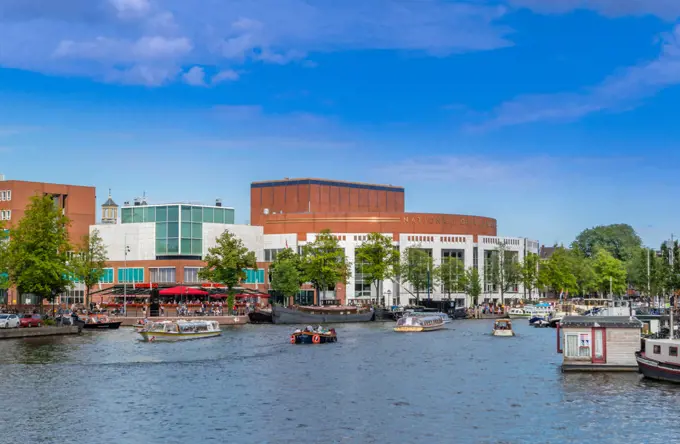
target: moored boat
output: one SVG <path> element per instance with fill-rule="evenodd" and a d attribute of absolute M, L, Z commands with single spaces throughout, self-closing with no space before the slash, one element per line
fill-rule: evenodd
<path fill-rule="evenodd" d="M 680 340 L 676 339 L 645 339 L 643 351 L 636 352 L 636 358 L 638 365 L 638 371 L 643 374 L 646 378 L 667 381 L 676 383 L 680 383 L 680 358 L 679 354 L 680 346 Z"/>
<path fill-rule="evenodd" d="M 256 310 L 249 313 L 248 314 L 249 319 L 250 323 L 256 324 L 273 323 L 273 318 L 271 310 L 260 309 L 256 309 Z"/>
<path fill-rule="evenodd" d="M 293 332 L 290 338 L 291 344 L 321 344 L 337 342 L 337 335 L 335 329 L 325 329 L 320 326 L 315 329 L 309 326 L 304 329 L 298 329 Z"/>
<path fill-rule="evenodd" d="M 444 323 L 441 316 L 405 316 L 398 320 L 395 328 L 394 329 L 395 332 L 421 332 L 438 330 L 444 328 Z"/>
<path fill-rule="evenodd" d="M 315 324 L 338 323 L 368 322 L 374 320 L 374 312 L 371 308 L 366 309 L 350 306 L 332 306 L 328 307 L 314 306 L 302 306 L 289 308 L 278 306 L 272 306 L 272 318 L 274 324 Z"/>
<path fill-rule="evenodd" d="M 450 317 L 447 313 L 439 312 L 427 312 L 413 311 L 415 312 L 408 313 L 407 316 L 417 316 L 422 317 L 433 316 L 437 316 L 441 318 L 443 323 L 446 324 L 451 322 L 451 318 Z"/>
<path fill-rule="evenodd" d="M 507 319 L 499 319 L 494 322 L 493 336 L 497 336 L 504 337 L 514 336 L 514 333 L 512 329 L 512 322 Z"/>
<path fill-rule="evenodd" d="M 118 321 L 113 321 L 105 315 L 89 315 L 82 327 L 82 328 L 87 329 L 118 329 L 122 322 Z"/>
<path fill-rule="evenodd" d="M 221 330 L 218 322 L 211 320 L 193 320 L 191 321 L 181 320 L 175 321 L 149 322 L 139 333 L 145 341 L 149 342 L 160 341 L 165 341 L 165 342 L 196 339 L 215 337 L 221 335 Z"/>

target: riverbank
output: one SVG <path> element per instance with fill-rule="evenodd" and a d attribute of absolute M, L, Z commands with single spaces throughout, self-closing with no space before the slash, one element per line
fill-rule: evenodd
<path fill-rule="evenodd" d="M 46 327 L 26 328 L 0 329 L 0 340 L 5 339 L 17 339 L 33 337 L 56 336 L 80 334 L 82 328 L 75 326 L 65 326 L 63 327 L 47 326 Z"/>
<path fill-rule="evenodd" d="M 219 322 L 220 326 L 229 325 L 240 325 L 247 324 L 249 320 L 248 316 L 192 316 L 186 317 L 159 317 L 145 318 L 154 322 L 171 321 L 176 321 L 181 319 L 186 320 L 203 320 L 205 321 L 210 320 Z M 111 320 L 113 320 L 122 322 L 121 326 L 131 327 L 137 325 L 139 321 L 146 319 L 142 317 L 118 317 Z"/>

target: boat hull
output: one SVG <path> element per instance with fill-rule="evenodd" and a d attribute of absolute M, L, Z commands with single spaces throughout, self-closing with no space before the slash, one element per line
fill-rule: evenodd
<path fill-rule="evenodd" d="M 91 323 L 87 323 L 83 324 L 82 328 L 85 329 L 94 330 L 117 329 L 121 326 L 121 322 L 109 322 L 107 323 L 96 323 L 98 324 Z"/>
<path fill-rule="evenodd" d="M 443 324 L 438 325 L 428 326 L 403 326 L 395 327 L 393 331 L 397 332 L 407 333 L 412 332 L 425 332 L 439 330 L 444 328 Z"/>
<path fill-rule="evenodd" d="M 250 323 L 257 324 L 273 323 L 273 317 L 271 312 L 266 312 L 256 311 L 248 314 L 249 319 Z"/>
<path fill-rule="evenodd" d="M 533 316 L 530 314 L 510 314 L 507 316 L 511 319 L 529 319 Z"/>
<path fill-rule="evenodd" d="M 291 336 L 291 343 L 298 344 L 317 344 L 314 341 L 314 336 L 319 336 L 319 340 L 318 344 L 324 344 L 337 342 L 337 335 L 330 335 L 320 334 L 318 335 L 302 333 L 298 333 Z"/>
<path fill-rule="evenodd" d="M 157 332 L 147 332 L 141 331 L 139 333 L 145 342 L 173 342 L 209 338 L 216 337 L 221 335 L 221 331 L 190 333 L 179 333 Z"/>
<path fill-rule="evenodd" d="M 638 352 L 636 354 L 636 358 L 638 365 L 638 370 L 645 378 L 676 383 L 680 383 L 680 366 L 674 366 L 649 359 Z"/>
<path fill-rule="evenodd" d="M 370 311 L 361 313 L 338 314 L 332 313 L 308 313 L 303 311 L 281 307 L 273 307 L 272 312 L 273 324 L 315 324 L 338 323 L 343 323 L 366 322 L 373 321 L 374 317 L 374 313 Z"/>
<path fill-rule="evenodd" d="M 494 335 L 492 336 L 503 337 L 509 337 L 514 336 L 514 332 L 511 330 L 494 330 L 492 334 Z"/>

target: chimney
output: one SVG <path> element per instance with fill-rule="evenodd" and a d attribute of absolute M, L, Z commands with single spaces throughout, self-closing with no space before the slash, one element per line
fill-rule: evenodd
<path fill-rule="evenodd" d="M 218 199 L 220 198 L 216 199 L 216 201 L 215 206 L 218 207 L 222 207 L 222 199 Z"/>
<path fill-rule="evenodd" d="M 5 177 L 4 174 L 0 174 L 0 181 L 5 181 Z"/>

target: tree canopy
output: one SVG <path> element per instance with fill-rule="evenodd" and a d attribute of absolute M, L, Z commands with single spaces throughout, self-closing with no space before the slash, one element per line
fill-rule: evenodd
<path fill-rule="evenodd" d="M 521 278 L 521 271 L 516 252 L 507 251 L 505 243 L 500 243 L 498 249 L 492 253 L 490 276 L 490 281 L 500 290 L 501 296 L 501 303 L 504 304 L 504 294 L 509 291 L 518 284 Z"/>
<path fill-rule="evenodd" d="M 476 306 L 478 302 L 478 298 L 482 292 L 482 287 L 481 278 L 478 269 L 473 267 L 471 267 L 466 270 L 466 292 L 472 300 L 474 305 Z"/>
<path fill-rule="evenodd" d="M 529 297 L 531 297 L 531 291 L 537 288 L 539 275 L 539 265 L 540 259 L 538 255 L 534 253 L 527 253 L 520 267 L 520 276 L 523 286 Z"/>
<path fill-rule="evenodd" d="M 301 272 L 294 262 L 295 261 L 285 259 L 278 262 L 272 273 L 272 278 L 271 280 L 272 288 L 287 297 L 294 297 L 299 291 L 301 284 Z"/>
<path fill-rule="evenodd" d="M 638 249 L 640 248 L 642 243 L 640 238 L 632 227 L 626 224 L 613 224 L 609 225 L 599 226 L 582 231 L 576 238 L 572 245 L 572 248 L 579 251 L 586 257 L 593 257 L 599 249 L 603 249 L 608 252 L 615 258 L 624 262 L 630 260 Z"/>
<path fill-rule="evenodd" d="M 235 289 L 246 277 L 246 269 L 257 269 L 256 255 L 243 244 L 242 240 L 227 230 L 225 230 L 216 240 L 216 245 L 209 249 L 208 253 L 205 258 L 206 266 L 200 270 L 198 274 L 200 278 L 214 283 L 220 283 L 227 286 L 229 295 L 228 302 L 228 306 L 230 310 L 233 308 Z"/>
<path fill-rule="evenodd" d="M 304 281 L 312 283 L 319 296 L 321 291 L 333 287 L 338 283 L 346 284 L 351 274 L 351 263 L 347 260 L 343 250 L 340 246 L 338 240 L 331 234 L 330 230 L 324 230 L 316 236 L 315 241 L 304 246 L 301 263 L 301 267 L 303 271 Z"/>
<path fill-rule="evenodd" d="M 428 287 L 432 287 L 432 279 L 433 261 L 431 256 L 425 250 L 415 247 L 408 247 L 403 256 L 400 267 L 402 281 L 410 284 L 416 295 L 416 303 L 420 302 L 420 293 L 427 291 Z"/>
<path fill-rule="evenodd" d="M 6 246 L 5 263 L 8 275 L 9 285 L 16 287 L 20 294 L 34 294 L 40 298 L 40 304 L 44 298 L 52 301 L 58 294 L 62 293 L 72 285 L 71 278 L 71 270 L 68 262 L 71 249 L 67 230 L 69 221 L 54 203 L 50 195 L 32 197 L 23 217 L 11 231 L 9 244 Z"/>
<path fill-rule="evenodd" d="M 393 245 L 390 237 L 377 233 L 370 233 L 365 241 L 355 250 L 355 259 L 357 264 L 361 263 L 361 271 L 363 275 L 376 289 L 377 298 L 381 299 L 381 285 L 384 280 L 391 279 L 397 270 L 396 265 L 399 261 L 399 251 Z"/>
<path fill-rule="evenodd" d="M 464 263 L 460 259 L 453 257 L 443 257 L 440 265 L 436 267 L 434 271 L 435 281 L 442 285 L 444 293 L 448 294 L 448 299 L 451 300 L 451 293 L 456 293 L 465 291 L 466 285 L 466 276 Z"/>
<path fill-rule="evenodd" d="M 104 274 L 104 269 L 108 256 L 106 248 L 98 230 L 94 229 L 92 233 L 84 236 L 74 255 L 72 256 L 70 265 L 74 276 L 86 286 L 86 295 L 85 304 L 89 307 L 91 288 L 99 283 Z"/>
<path fill-rule="evenodd" d="M 625 294 L 627 287 L 626 279 L 627 275 L 625 267 L 623 262 L 617 259 L 610 253 L 604 249 L 600 249 L 595 254 L 593 258 L 593 269 L 595 277 L 595 283 L 598 293 L 602 295 L 606 295 L 610 293 L 610 288 L 613 293 L 618 295 Z"/>

